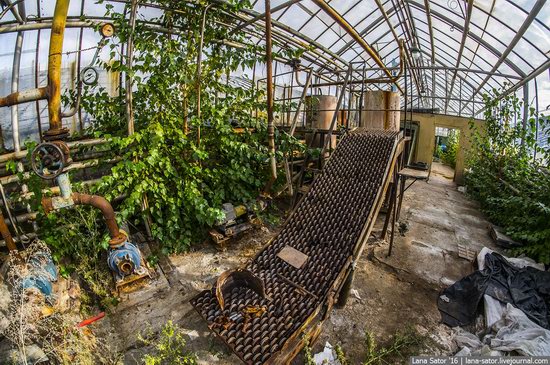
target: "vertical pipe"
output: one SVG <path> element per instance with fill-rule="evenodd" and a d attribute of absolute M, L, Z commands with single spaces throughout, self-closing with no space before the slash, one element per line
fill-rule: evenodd
<path fill-rule="evenodd" d="M 77 74 L 80 81 L 81 68 L 82 52 L 82 48 L 84 28 L 80 28 L 79 39 L 78 57 Z M 79 105 L 78 108 L 78 116 L 80 132 L 82 133 L 84 130 L 84 125 L 82 117 L 82 109 Z M 80 15 L 82 17 L 84 17 L 85 0 L 81 0 L 81 4 Z M 81 92 L 82 85 L 80 82 L 79 88 L 79 92 Z"/>
<path fill-rule="evenodd" d="M 362 125 L 363 104 L 364 98 L 365 88 L 365 84 L 364 80 L 366 79 L 366 65 L 363 66 L 362 77 L 363 81 L 361 84 L 361 93 L 359 103 L 359 117 L 358 126 L 361 127 Z"/>
<path fill-rule="evenodd" d="M 538 91 L 537 78 L 535 77 L 534 79 L 535 97 L 535 141 L 537 141 L 537 145 L 538 147 L 539 127 L 539 100 Z M 537 148 L 535 148 L 534 151 L 533 159 L 536 159 L 537 152 Z"/>
<path fill-rule="evenodd" d="M 48 94 L 49 100 L 48 107 L 50 126 L 46 134 L 52 137 L 60 136 L 66 133 L 62 126 L 61 113 L 61 72 L 62 54 L 64 34 L 70 0 L 57 0 L 56 3 L 52 25 L 50 41 L 48 65 Z"/>
<path fill-rule="evenodd" d="M 272 58 L 272 38 L 271 31 L 272 33 L 271 8 L 270 0 L 265 0 L 265 14 L 266 12 L 265 21 L 266 50 L 267 94 L 267 106 L 268 126 L 267 126 L 270 163 L 271 169 L 271 182 L 269 188 L 277 178 L 277 173 L 275 155 L 274 127 L 273 122 L 273 81 Z"/>
<path fill-rule="evenodd" d="M 201 95 L 201 74 L 203 43 L 204 45 L 204 34 L 206 22 L 206 15 L 208 10 L 213 4 L 211 3 L 204 8 L 201 27 L 199 48 L 197 56 L 196 86 L 197 110 L 197 118 L 198 122 L 197 131 L 197 146 L 200 146 L 201 132 Z"/>
<path fill-rule="evenodd" d="M 436 81 L 435 68 L 433 68 L 432 71 L 432 109 L 435 110 L 436 88 L 437 84 Z"/>
<path fill-rule="evenodd" d="M 37 38 L 36 43 L 34 76 L 35 78 L 35 88 L 38 89 L 39 87 L 39 77 L 40 71 L 39 58 L 40 42 L 41 32 L 40 28 L 37 32 Z M 36 100 L 35 104 L 36 108 L 37 118 L 37 124 L 39 135 L 39 139 L 41 143 L 43 140 L 40 110 L 40 101 Z"/>
<path fill-rule="evenodd" d="M 134 43 L 133 41 L 135 29 L 137 8 L 137 0 L 132 0 L 131 5 L 131 9 L 130 16 L 129 20 L 130 32 L 127 43 L 127 56 L 126 63 L 127 69 L 125 82 L 126 90 L 125 98 L 126 100 L 126 116 L 128 127 L 128 134 L 133 135 L 135 130 L 134 127 L 133 98 L 132 92 L 133 82 L 132 69 L 133 59 Z"/>
<path fill-rule="evenodd" d="M 21 54 L 24 37 L 24 32 L 18 32 L 17 35 L 15 47 L 14 54 L 12 69 L 12 73 L 11 92 L 14 93 L 18 92 L 19 86 L 19 78 L 20 68 Z M 21 150 L 20 144 L 19 127 L 18 109 L 18 105 L 14 104 L 11 108 L 12 129 L 13 133 L 13 145 L 15 153 Z"/>
<path fill-rule="evenodd" d="M 460 81 L 459 90 L 459 109 L 458 113 L 460 117 L 462 114 L 462 87 L 463 83 L 461 82 Z"/>
<path fill-rule="evenodd" d="M 530 83 L 526 82 L 523 87 L 523 114 L 522 129 L 522 133 L 521 146 L 523 147 L 525 144 L 525 136 L 527 125 L 527 121 L 529 118 L 529 84 Z"/>

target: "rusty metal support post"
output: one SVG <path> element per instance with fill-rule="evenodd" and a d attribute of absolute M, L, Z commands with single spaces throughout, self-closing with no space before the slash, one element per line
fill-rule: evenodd
<path fill-rule="evenodd" d="M 20 64 L 22 51 L 22 47 L 24 38 L 24 32 L 18 32 L 17 35 L 15 48 L 14 53 L 12 69 L 12 75 L 11 90 L 12 94 L 18 93 L 19 89 L 19 84 Z M 19 125 L 18 104 L 11 105 L 11 115 L 13 143 L 14 151 L 18 153 L 21 149 L 20 146 Z"/>
<path fill-rule="evenodd" d="M 134 35 L 136 22 L 137 4 L 137 0 L 132 0 L 131 4 L 131 8 L 129 20 L 130 32 L 127 43 L 127 50 L 126 65 L 127 67 L 125 83 L 126 89 L 126 93 L 125 97 L 126 101 L 126 116 L 128 127 L 128 134 L 131 135 L 134 133 L 134 124 L 133 101 L 132 89 L 133 87 L 133 79 L 132 70 L 134 47 Z"/>
<path fill-rule="evenodd" d="M 273 81 L 272 58 L 272 34 L 271 5 L 270 0 L 265 0 L 265 7 L 266 11 L 265 20 L 266 52 L 266 78 L 267 84 L 267 111 L 268 123 L 267 127 L 270 164 L 271 174 L 271 178 L 267 190 L 269 190 L 277 178 L 277 171 L 275 155 L 274 125 L 273 114 Z"/>
<path fill-rule="evenodd" d="M 196 86 L 197 110 L 197 119 L 199 124 L 197 127 L 197 146 L 200 146 L 201 132 L 201 95 L 201 76 L 202 68 L 201 70 L 202 62 L 202 55 L 204 40 L 204 34 L 206 23 L 206 17 L 208 9 L 214 4 L 212 3 L 205 7 L 202 18 L 200 38 L 199 48 L 197 56 Z"/>
<path fill-rule="evenodd" d="M 300 109 L 307 95 L 307 91 L 311 83 L 311 82 L 313 71 L 312 69 L 309 69 L 305 85 L 304 85 L 300 99 L 297 105 L 296 112 L 294 115 L 293 119 L 289 133 L 292 137 L 293 136 L 296 128 L 300 112 Z M 297 82 L 298 80 L 298 75 L 297 77 Z"/>

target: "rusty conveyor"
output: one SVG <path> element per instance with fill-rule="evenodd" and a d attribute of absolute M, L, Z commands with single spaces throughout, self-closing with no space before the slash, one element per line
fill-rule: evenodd
<path fill-rule="evenodd" d="M 401 134 L 387 131 L 367 131 L 359 129 L 349 133 L 343 138 L 330 158 L 322 174 L 316 178 L 310 190 L 287 221 L 281 231 L 245 268 L 264 282 L 265 297 L 258 295 L 258 290 L 246 285 L 231 287 L 224 299 L 225 304 L 223 311 L 216 297 L 216 288 L 202 292 L 191 301 L 192 305 L 208 323 L 209 328 L 217 334 L 245 364 L 283 364 L 292 359 L 303 346 L 305 337 L 314 338 L 318 335 L 322 322 L 327 318 L 341 288 L 355 261 L 359 256 L 376 217 L 400 150 Z M 277 256 L 287 245 L 308 256 L 306 262 L 298 269 Z"/>

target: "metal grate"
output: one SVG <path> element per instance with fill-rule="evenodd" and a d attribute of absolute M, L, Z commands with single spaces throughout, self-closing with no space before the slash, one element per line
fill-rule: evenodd
<path fill-rule="evenodd" d="M 337 147 L 322 173 L 314 182 L 311 188 L 276 238 L 245 267 L 264 281 L 267 298 L 262 298 L 251 289 L 244 287 L 234 287 L 225 300 L 225 310 L 221 310 L 215 294 L 215 289 L 204 291 L 194 298 L 191 303 L 216 334 L 247 364 L 263 364 L 284 352 L 283 347 L 304 325 L 320 305 L 326 302 L 330 290 L 341 273 L 348 268 L 359 247 L 365 227 L 373 219 L 379 197 L 391 164 L 398 137 L 397 132 L 355 130 L 344 137 Z M 287 245 L 307 256 L 307 260 L 299 270 L 277 256 Z M 250 308 L 261 308 L 256 315 L 249 315 Z"/>

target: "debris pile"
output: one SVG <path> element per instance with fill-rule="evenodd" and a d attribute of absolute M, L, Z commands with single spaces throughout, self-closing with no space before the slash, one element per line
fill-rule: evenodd
<path fill-rule="evenodd" d="M 478 255 L 477 260 L 479 270 L 469 275 L 442 291 L 438 299 L 438 306 L 444 323 L 455 328 L 455 340 L 461 349 L 457 355 L 496 356 L 508 353 L 515 353 L 526 356 L 541 356 L 550 355 L 550 272 L 544 270 L 543 266 L 522 258 L 507 258 L 484 247 Z M 482 306 L 484 310 L 483 321 L 477 316 Z M 458 326 L 470 326 L 470 332 Z"/>

